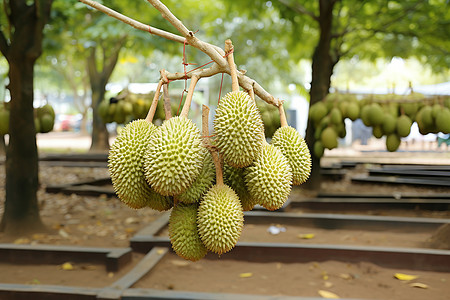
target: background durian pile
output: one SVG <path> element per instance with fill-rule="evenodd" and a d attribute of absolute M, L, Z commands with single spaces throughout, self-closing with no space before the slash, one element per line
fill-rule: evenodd
<path fill-rule="evenodd" d="M 38 107 L 34 109 L 34 120 L 36 133 L 47 133 L 53 130 L 54 125 L 55 121 L 55 113 L 53 107 L 49 104 L 45 104 L 44 106 Z M 9 121 L 10 117 L 9 106 L 9 102 L 7 103 L 3 103 L 3 105 L 0 105 L 0 135 L 4 135 L 9 134 Z"/>
<path fill-rule="evenodd" d="M 344 119 L 348 118 L 353 121 L 360 118 L 365 126 L 372 127 L 372 133 L 374 137 L 379 138 L 386 137 L 386 150 L 393 152 L 399 148 L 402 137 L 406 137 L 410 134 L 412 123 L 417 122 L 420 134 L 436 133 L 441 132 L 445 134 L 450 133 L 450 97 L 435 97 L 427 98 L 423 95 L 418 93 L 412 93 L 406 96 L 390 94 L 386 95 L 370 95 L 358 101 L 355 95 L 347 94 L 331 93 L 326 98 L 310 107 L 309 116 L 315 129 L 315 135 L 314 152 L 317 157 L 322 157 L 325 149 L 332 149 L 338 147 L 338 138 L 344 138 L 346 134 Z"/>
<path fill-rule="evenodd" d="M 208 136 L 208 130 L 202 132 L 184 113 L 166 120 L 158 127 L 152 122 L 152 118 L 140 118 L 128 123 L 118 135 L 109 152 L 109 168 L 114 188 L 120 200 L 132 208 L 142 208 L 147 207 L 160 211 L 171 210 L 169 224 L 169 234 L 173 249 L 179 256 L 196 262 L 210 252 L 221 254 L 228 252 L 236 245 L 244 225 L 244 211 L 248 211 L 259 205 L 269 210 L 279 209 L 286 201 L 293 185 L 299 185 L 306 181 L 311 171 L 311 157 L 305 141 L 296 130 L 286 124 L 273 132 L 270 145 L 266 139 L 263 118 L 255 102 L 246 92 L 232 91 L 220 99 L 215 114 L 213 136 Z M 277 116 L 272 124 L 279 124 L 278 108 L 274 107 Z"/>

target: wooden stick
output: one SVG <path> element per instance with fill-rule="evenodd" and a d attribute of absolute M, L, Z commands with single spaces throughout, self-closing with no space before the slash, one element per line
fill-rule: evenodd
<path fill-rule="evenodd" d="M 212 156 L 216 171 L 216 184 L 218 185 L 222 185 L 224 184 L 223 179 L 223 174 L 221 161 L 218 154 L 217 150 L 215 147 L 211 146 L 211 144 L 209 136 L 209 112 L 210 110 L 208 106 L 204 105 L 202 105 L 202 127 L 203 141 L 204 145 L 209 151 Z"/>
<path fill-rule="evenodd" d="M 164 98 L 164 103 L 165 119 L 167 120 L 171 118 L 172 117 L 171 110 L 171 102 L 170 95 L 168 89 L 168 85 L 166 82 L 163 86 Z"/>
<path fill-rule="evenodd" d="M 193 76 L 192 78 L 191 76 L 191 81 L 183 108 L 180 114 L 180 116 L 186 117 L 187 119 L 188 115 L 188 114 L 192 100 L 193 95 L 195 88 L 196 85 L 199 79 L 199 77 L 197 76 Z"/>
<path fill-rule="evenodd" d="M 153 119 L 154 115 L 156 111 L 157 106 L 160 95 L 160 91 L 163 84 L 163 82 L 161 79 L 158 84 L 157 88 L 155 92 L 154 98 L 153 98 L 151 106 L 145 119 L 147 122 L 151 123 Z"/>

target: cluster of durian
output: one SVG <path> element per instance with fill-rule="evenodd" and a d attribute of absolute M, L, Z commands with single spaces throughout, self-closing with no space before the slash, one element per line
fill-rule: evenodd
<path fill-rule="evenodd" d="M 169 235 L 173 249 L 179 256 L 189 260 L 196 261 L 204 257 L 208 251 L 221 255 L 231 250 L 236 244 L 242 232 L 244 221 L 244 211 L 253 209 L 255 205 L 260 205 L 269 210 L 279 209 L 286 201 L 293 185 L 299 185 L 306 181 L 309 176 L 311 168 L 311 157 L 305 141 L 295 129 L 286 125 L 277 129 L 272 138 L 270 144 L 265 140 L 263 120 L 254 100 L 245 92 L 237 90 L 226 94 L 220 101 L 215 113 L 213 138 L 206 137 L 208 133 L 203 132 L 203 137 L 195 124 L 186 115 L 184 107 L 180 115 L 166 120 L 159 126 L 154 125 L 149 118 L 136 120 L 126 125 L 120 133 L 111 147 L 109 154 L 109 168 L 114 188 L 121 201 L 133 208 L 149 207 L 161 211 L 172 209 L 169 221 Z M 187 99 L 185 106 L 190 107 Z"/>
<path fill-rule="evenodd" d="M 53 130 L 55 119 L 55 113 L 53 108 L 50 104 L 46 104 L 40 107 L 34 108 L 34 119 L 35 129 L 36 133 L 47 133 Z M 9 101 L 8 103 L 4 103 L 4 105 L 0 105 L 0 135 L 5 135 L 9 133 L 9 122 L 10 116 L 9 105 Z"/>
<path fill-rule="evenodd" d="M 338 147 L 338 138 L 342 138 L 346 135 L 344 123 L 344 119 L 348 118 L 353 121 L 360 117 L 365 126 L 372 127 L 372 133 L 374 137 L 379 138 L 385 137 L 386 149 L 392 152 L 398 149 L 401 142 L 401 138 L 409 135 L 413 123 L 417 122 L 421 134 L 425 135 L 429 133 L 450 133 L 450 98 L 425 98 L 422 94 L 412 93 L 406 96 L 400 95 L 372 95 L 358 101 L 355 96 L 344 94 L 330 94 L 323 100 L 311 106 L 309 114 L 315 128 L 315 137 L 314 152 L 317 157 L 322 157 L 325 148 L 332 149 Z"/>
<path fill-rule="evenodd" d="M 110 123 L 114 122 L 118 124 L 126 124 L 133 120 L 146 118 L 147 113 L 150 108 L 155 92 L 151 92 L 147 94 L 136 94 L 129 92 L 126 88 L 114 97 L 102 101 L 99 105 L 98 112 L 104 123 Z M 165 117 L 163 105 L 163 101 L 159 101 L 152 123 L 159 125 L 164 121 Z M 175 103 L 171 103 L 172 116 L 176 114 L 179 106 Z"/>
<path fill-rule="evenodd" d="M 309 113 L 309 117 L 315 129 L 315 141 L 313 146 L 313 150 L 316 157 L 322 157 L 324 153 L 324 149 L 332 149 L 338 147 L 338 138 L 342 138 L 346 136 L 346 130 L 344 122 L 345 118 L 349 118 L 353 121 L 360 117 L 360 103 L 354 95 L 346 94 L 328 94 L 325 99 L 316 103 L 310 107 Z"/>

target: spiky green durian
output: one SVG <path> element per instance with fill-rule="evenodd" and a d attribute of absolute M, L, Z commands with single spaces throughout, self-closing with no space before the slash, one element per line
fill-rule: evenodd
<path fill-rule="evenodd" d="M 197 215 L 198 230 L 202 241 L 208 250 L 220 254 L 230 251 L 236 244 L 241 234 L 244 221 L 244 216 L 241 204 L 237 195 L 229 186 L 222 184 L 215 185 L 209 190 L 200 203 Z"/>
<path fill-rule="evenodd" d="M 399 148 L 401 141 L 400 137 L 394 133 L 393 134 L 389 134 L 386 139 L 386 147 L 388 151 L 393 152 L 397 150 Z"/>
<path fill-rule="evenodd" d="M 320 139 L 324 147 L 325 148 L 330 149 L 337 148 L 338 144 L 338 140 L 337 139 L 338 137 L 336 132 L 334 128 L 332 127 L 328 127 L 324 129 L 321 134 Z"/>
<path fill-rule="evenodd" d="M 359 116 L 360 112 L 360 108 L 357 102 L 350 102 L 347 107 L 346 111 L 346 115 L 353 121 L 355 121 Z"/>
<path fill-rule="evenodd" d="M 201 141 L 200 131 L 194 123 L 189 119 L 184 117 L 177 116 L 165 121 L 151 136 L 144 162 L 145 176 L 147 181 L 156 192 L 166 196 L 172 196 L 180 194 L 186 190 L 195 180 L 200 173 L 203 165 L 203 157 L 204 150 Z"/>
<path fill-rule="evenodd" d="M 291 168 L 287 159 L 279 149 L 272 145 L 266 144 L 251 166 L 247 167 L 245 171 L 245 180 L 247 188 L 251 196 L 257 200 L 259 204 L 269 210 L 275 210 L 281 208 L 286 201 L 291 190 L 292 176 Z"/>
<path fill-rule="evenodd" d="M 381 125 L 383 130 L 384 134 L 388 134 L 392 133 L 396 130 L 397 122 L 397 118 L 391 114 L 390 115 L 389 113 L 385 115 L 385 118 L 383 124 Z"/>
<path fill-rule="evenodd" d="M 397 120 L 396 128 L 397 132 L 397 135 L 400 137 L 406 137 L 410 134 L 410 130 L 412 125 L 412 122 L 410 118 L 406 115 L 401 115 Z"/>
<path fill-rule="evenodd" d="M 110 149 L 108 159 L 108 165 L 114 189 L 122 202 L 133 208 L 142 208 L 147 206 L 160 211 L 167 210 L 172 207 L 172 201 L 168 197 L 164 197 L 156 193 L 147 183 L 144 175 L 143 158 L 148 146 L 150 137 L 156 129 L 156 126 L 144 120 L 140 119 L 127 124 L 122 130 L 115 140 Z"/>
<path fill-rule="evenodd" d="M 169 219 L 168 227 L 170 240 L 173 248 L 177 255 L 191 261 L 197 261 L 204 257 L 207 253 L 207 250 L 205 246 L 202 242 L 199 235 L 197 225 L 197 216 L 198 204 L 190 204 L 178 203 L 172 210 Z"/>
<path fill-rule="evenodd" d="M 249 193 L 245 184 L 244 175 L 244 168 L 235 168 L 224 163 L 223 173 L 224 183 L 230 187 L 235 191 L 238 196 L 241 203 L 244 211 L 249 211 L 253 209 L 256 204 L 258 204 L 258 199 L 253 198 Z"/>
<path fill-rule="evenodd" d="M 223 156 L 225 162 L 232 166 L 240 168 L 250 165 L 256 156 L 261 150 L 264 137 L 264 126 L 259 112 L 255 103 L 246 92 L 239 91 L 227 93 L 220 101 L 217 108 L 214 121 L 215 139 L 216 144 Z"/>
<path fill-rule="evenodd" d="M 273 136 L 271 144 L 280 149 L 289 162 L 293 176 L 293 185 L 299 185 L 305 182 L 309 177 L 311 170 L 311 154 L 305 141 L 296 129 L 290 126 L 285 126 L 278 129 Z"/>
<path fill-rule="evenodd" d="M 178 200 L 184 203 L 192 203 L 199 202 L 203 196 L 215 182 L 215 168 L 213 160 L 211 155 L 208 150 L 204 147 L 203 160 L 203 166 L 200 173 L 190 187 L 188 188 L 182 193 L 177 196 Z"/>
<path fill-rule="evenodd" d="M 384 117 L 384 113 L 382 107 L 377 103 L 372 103 L 369 107 L 368 117 L 371 125 L 373 126 L 380 125 L 383 123 Z"/>

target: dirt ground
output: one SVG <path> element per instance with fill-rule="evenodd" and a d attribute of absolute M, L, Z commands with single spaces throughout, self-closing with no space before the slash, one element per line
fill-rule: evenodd
<path fill-rule="evenodd" d="M 449 273 L 430 272 L 390 269 L 367 263 L 351 264 L 334 261 L 287 264 L 283 263 L 255 263 L 226 260 L 204 260 L 194 263 L 189 262 L 169 253 L 156 268 L 133 287 L 144 288 L 232 293 L 320 297 L 319 291 L 331 292 L 341 297 L 381 299 L 444 299 L 450 292 Z M 50 167 L 42 163 L 39 168 L 41 185 L 38 196 L 42 220 L 51 231 L 27 236 L 9 237 L 0 232 L 0 243 L 70 245 L 102 247 L 128 247 L 130 238 L 138 231 L 159 217 L 161 213 L 149 209 L 133 210 L 124 205 L 116 198 L 55 194 L 45 193 L 45 187 L 50 184 L 59 184 L 108 177 L 108 170 L 104 168 L 84 168 Z M 333 242 L 354 245 L 409 247 L 424 247 L 432 232 L 374 232 L 338 230 L 334 231 L 314 228 L 286 227 L 287 231 L 277 235 L 267 233 L 267 226 L 245 225 L 242 241 L 292 242 L 310 244 L 329 244 Z M 0 263 L 0 283 L 46 284 L 99 287 L 107 286 L 125 274 L 143 255 L 135 253 L 131 264 L 116 274 L 108 273 L 102 265 L 88 264 L 74 265 L 74 270 L 66 271 L 55 265 L 16 265 Z M 348 177 L 341 181 L 327 180 L 322 185 L 322 190 L 329 192 L 383 192 L 449 193 L 450 189 L 433 189 L 420 187 L 361 184 L 352 184 Z M 403 213 L 399 211 L 397 215 L 450 218 L 449 211 L 438 212 L 422 211 Z M 5 182 L 4 165 L 0 165 L 0 216 L 3 212 L 3 204 L 5 197 Z M 418 275 L 417 279 L 410 281 L 401 281 L 393 277 L 396 272 Z M 304 190 L 297 190 L 292 194 L 296 197 L 315 196 Z M 304 239 L 299 236 L 314 233 L 314 238 Z M 353 173 L 364 173 L 364 168 L 356 168 Z"/>

